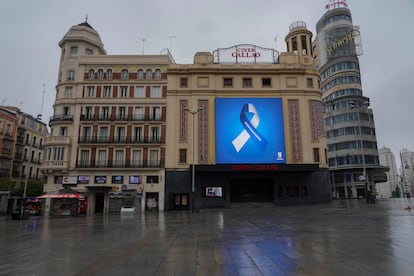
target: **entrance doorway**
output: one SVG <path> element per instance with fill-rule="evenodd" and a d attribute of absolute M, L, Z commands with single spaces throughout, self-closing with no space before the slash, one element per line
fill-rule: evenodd
<path fill-rule="evenodd" d="M 95 199 L 95 214 L 103 214 L 104 208 L 104 202 L 105 194 L 102 192 L 96 192 Z"/>
<path fill-rule="evenodd" d="M 246 202 L 272 202 L 274 198 L 274 193 L 273 182 L 271 178 L 269 179 L 232 179 L 230 182 L 230 201 L 235 203 Z"/>

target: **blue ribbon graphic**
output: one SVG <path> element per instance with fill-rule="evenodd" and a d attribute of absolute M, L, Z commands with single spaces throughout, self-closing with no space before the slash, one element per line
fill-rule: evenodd
<path fill-rule="evenodd" d="M 260 122 L 260 118 L 258 113 L 254 105 L 250 103 L 243 105 L 240 115 L 240 120 L 244 128 L 244 129 L 232 142 L 233 146 L 238 153 L 244 146 L 251 137 L 261 150 L 264 151 L 268 143 L 268 141 L 256 130 Z M 251 118 L 249 121 L 249 116 Z"/>

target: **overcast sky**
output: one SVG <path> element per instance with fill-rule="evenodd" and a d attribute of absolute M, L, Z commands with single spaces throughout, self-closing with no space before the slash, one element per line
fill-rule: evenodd
<path fill-rule="evenodd" d="M 210 0 L 206 1 L 192 0 L 119 0 L 115 1 L 99 0 L 76 0 L 68 1 L 46 0 L 39 1 L 25 0 L 0 0 L 0 23 L 3 27 L 0 46 L 0 100 L 2 104 L 13 105 L 34 116 L 43 112 L 43 121 L 47 123 L 52 114 L 60 53 L 58 43 L 71 26 L 83 22 L 87 13 L 89 22 L 99 33 L 108 54 L 159 54 L 163 48 L 170 48 L 176 63 L 183 64 L 192 63 L 194 54 L 199 51 L 210 51 L 243 43 L 275 48 L 280 52 L 286 51 L 284 39 L 290 24 L 296 21 L 305 21 L 309 30 L 316 36 L 315 25 L 324 12 L 328 0 Z M 354 25 L 360 26 L 363 54 L 360 58 L 363 91 L 364 95 L 370 97 L 375 119 L 378 147 L 389 146 L 399 160 L 399 152 L 403 147 L 414 151 L 414 53 L 414 0 L 347 0 L 348 6 L 352 13 Z M 42 111 L 43 84 L 45 85 L 44 102 Z"/>

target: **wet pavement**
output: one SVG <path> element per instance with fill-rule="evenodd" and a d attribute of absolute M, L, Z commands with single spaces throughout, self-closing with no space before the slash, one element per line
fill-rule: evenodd
<path fill-rule="evenodd" d="M 281 207 L 268 204 L 254 204 L 234 205 L 229 209 L 204 209 L 197 213 L 186 211 L 170 211 L 163 213 L 148 213 L 125 216 L 115 215 L 68 218 L 31 218 L 23 221 L 13 220 L 9 217 L 0 217 L 0 275 L 215 275 L 414 275 L 414 211 L 409 212 L 402 209 L 408 205 L 414 206 L 414 200 L 396 199 L 379 201 L 375 204 L 367 204 L 362 200 L 338 200 L 328 204 L 305 206 Z"/>

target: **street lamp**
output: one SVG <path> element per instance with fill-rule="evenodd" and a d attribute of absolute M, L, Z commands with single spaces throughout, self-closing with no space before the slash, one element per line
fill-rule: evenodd
<path fill-rule="evenodd" d="M 370 203 L 370 200 L 373 200 L 369 194 L 368 196 L 368 178 L 366 169 L 366 165 L 364 149 L 363 141 L 362 136 L 361 125 L 360 120 L 360 116 L 359 111 L 357 111 L 358 125 L 359 131 L 359 135 L 361 147 L 362 156 L 363 170 L 363 175 L 365 184 L 365 188 L 366 198 L 367 203 Z M 351 101 L 350 104 L 351 109 L 357 108 L 355 102 Z M 369 102 L 364 102 L 363 105 L 365 107 L 369 105 Z"/>
<path fill-rule="evenodd" d="M 194 200 L 196 188 L 195 185 L 195 160 L 194 156 L 195 152 L 195 133 L 194 118 L 196 114 L 205 109 L 203 108 L 199 108 L 199 109 L 195 111 L 191 111 L 190 109 L 186 108 L 183 110 L 189 112 L 192 116 L 192 182 L 192 192 L 191 197 L 192 207 L 192 211 L 194 214 L 194 208 L 195 198 Z"/>

